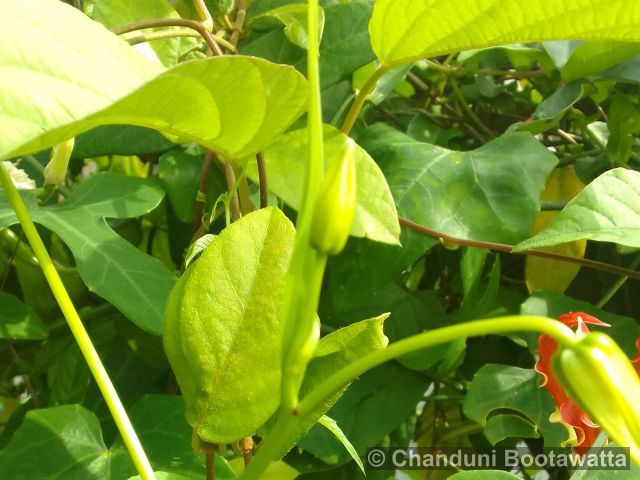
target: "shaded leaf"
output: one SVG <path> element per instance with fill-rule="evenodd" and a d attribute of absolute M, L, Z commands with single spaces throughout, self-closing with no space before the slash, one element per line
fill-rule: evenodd
<path fill-rule="evenodd" d="M 362 472 L 362 473 L 366 475 L 364 466 L 354 447 L 353 446 L 342 430 L 341 430 L 336 421 L 325 415 L 323 415 L 320 419 L 318 423 L 326 428 L 339 440 L 348 452 L 351 457 L 358 465 Z"/>
<path fill-rule="evenodd" d="M 282 6 L 261 14 L 253 18 L 252 21 L 258 21 L 263 18 L 271 17 L 276 19 L 284 25 L 284 32 L 286 36 L 292 43 L 301 48 L 308 49 L 307 8 L 306 4 L 290 4 Z M 320 8 L 318 12 L 318 21 L 319 25 L 318 29 L 321 39 L 325 19 L 324 14 L 324 10 Z"/>
<path fill-rule="evenodd" d="M 47 333 L 46 328 L 41 319 L 26 305 L 17 298 L 7 293 L 0 291 L 0 338 L 7 339 L 42 340 L 47 337 Z"/>
<path fill-rule="evenodd" d="M 567 62 L 561 70 L 561 74 L 564 81 L 569 82 L 583 78 L 602 71 L 612 66 L 622 62 L 640 54 L 640 45 L 636 43 L 616 42 L 599 41 L 595 40 L 586 42 L 577 47 L 573 52 Z"/>
<path fill-rule="evenodd" d="M 160 152 L 170 148 L 175 145 L 155 130 L 127 125 L 106 125 L 89 131 L 78 136 L 75 141 L 71 159 L 80 159 L 112 155 L 120 155 L 124 156 L 135 155 L 141 155 Z"/>
<path fill-rule="evenodd" d="M 181 278 L 174 289 L 167 305 L 163 340 L 166 352 L 187 404 L 187 418 L 199 438 L 212 443 L 233 442 L 253 433 L 273 414 L 279 404 L 280 396 L 281 342 L 280 305 L 295 232 L 292 223 L 277 208 L 265 208 L 246 215 L 225 229 Z"/>
<path fill-rule="evenodd" d="M 71 250 L 74 256 L 80 276 L 88 288 L 110 302 L 135 323 L 148 332 L 158 334 L 162 332 L 162 312 L 170 290 L 175 280 L 173 274 L 156 259 L 145 254 L 121 237 L 108 226 L 105 218 L 130 218 L 144 215 L 158 206 L 164 195 L 161 189 L 154 183 L 144 179 L 113 174 L 98 174 L 83 182 L 63 203 L 42 207 L 37 205 L 34 192 L 23 192 L 23 196 L 33 220 L 57 234 Z M 17 220 L 4 195 L 0 190 L 0 228 L 15 224 Z"/>
<path fill-rule="evenodd" d="M 542 290 L 549 290 L 556 291 L 561 293 L 567 289 L 580 270 L 581 266 L 539 257 L 527 256 L 525 262 L 525 280 L 529 291 Z M 571 166 L 566 168 L 554 170 L 548 180 L 544 191 L 541 196 L 541 201 L 569 201 L 582 190 L 584 186 L 576 174 L 574 168 Z M 583 258 L 586 250 L 586 240 L 578 240 L 568 243 L 546 248 L 546 250 L 579 258 Z M 542 211 L 537 216 L 531 234 L 536 234 L 557 217 L 558 211 Z"/>
<path fill-rule="evenodd" d="M 574 198 L 546 228 L 533 237 L 520 243 L 513 248 L 517 251 L 559 244 L 582 239 L 610 242 L 633 247 L 640 247 L 640 173 L 622 168 L 608 171 L 586 186 L 584 190 Z"/>
<path fill-rule="evenodd" d="M 449 478 L 452 480 L 521 480 L 521 478 L 513 473 L 497 470 L 480 470 L 476 471 L 471 471 L 459 472 L 454 474 Z"/>
<path fill-rule="evenodd" d="M 418 142 L 384 124 L 376 124 L 366 130 L 358 139 L 380 166 L 388 182 L 400 215 L 420 224 L 456 237 L 506 243 L 515 243 L 528 236 L 539 208 L 539 200 L 546 178 L 557 163 L 557 159 L 530 135 L 521 133 L 505 135 L 475 150 L 467 152 L 456 152 L 433 145 Z"/>
<path fill-rule="evenodd" d="M 540 432 L 544 438 L 546 447 L 559 446 L 566 436 L 566 430 L 560 425 L 551 423 L 548 418 L 555 410 L 552 398 L 546 390 L 539 388 L 540 380 L 539 374 L 534 369 L 524 369 L 507 365 L 487 364 L 478 370 L 474 377 L 464 401 L 463 410 L 467 417 L 485 426 L 490 415 L 498 415 L 505 410 L 516 412 L 526 417 Z"/>

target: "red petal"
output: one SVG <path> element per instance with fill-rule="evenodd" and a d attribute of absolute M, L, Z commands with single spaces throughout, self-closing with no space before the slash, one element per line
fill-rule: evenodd
<path fill-rule="evenodd" d="M 559 316 L 559 320 L 569 327 L 573 327 L 578 325 L 580 319 L 586 324 L 598 325 L 603 326 L 609 327 L 610 325 L 606 323 L 591 315 L 587 314 L 583 312 L 569 312 L 569 313 Z"/>
<path fill-rule="evenodd" d="M 637 341 L 636 339 L 636 344 L 635 344 L 638 351 L 637 355 L 631 360 L 631 362 L 639 376 L 640 376 L 640 337 Z"/>

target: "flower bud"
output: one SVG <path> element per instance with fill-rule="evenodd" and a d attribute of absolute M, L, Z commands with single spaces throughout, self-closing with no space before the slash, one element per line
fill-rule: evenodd
<path fill-rule="evenodd" d="M 356 182 L 355 143 L 348 138 L 347 148 L 342 158 L 333 162 L 323 180 L 315 204 L 312 215 L 310 238 L 311 245 L 320 252 L 329 255 L 336 255 L 342 251 L 348 239 L 355 214 L 357 189 Z"/>
<path fill-rule="evenodd" d="M 609 436 L 614 441 L 620 446 L 630 448 L 631 458 L 635 463 L 640 465 L 640 412 L 637 408 L 640 397 L 640 380 L 628 358 L 610 337 L 599 332 L 588 334 L 577 342 L 575 346 L 561 349 L 553 358 L 553 370 L 561 384 L 569 394 Z"/>
<path fill-rule="evenodd" d="M 52 148 L 51 158 L 44 171 L 44 186 L 51 185 L 57 186 L 61 184 L 65 181 L 69 161 L 74 147 L 74 137 L 57 145 Z"/>

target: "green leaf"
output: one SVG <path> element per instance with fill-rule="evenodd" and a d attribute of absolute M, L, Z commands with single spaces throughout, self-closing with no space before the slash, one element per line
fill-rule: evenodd
<path fill-rule="evenodd" d="M 389 244 L 399 244 L 400 229 L 392 196 L 383 174 L 365 150 L 356 145 L 355 155 L 357 176 L 357 206 L 351 235 Z M 269 177 L 269 187 L 272 192 L 297 211 L 301 202 L 304 184 L 298 180 L 306 177 L 308 152 L 308 133 L 306 129 L 291 131 L 280 136 L 264 150 L 266 166 Z M 324 134 L 325 170 L 336 160 L 341 158 L 347 146 L 348 137 L 335 128 L 325 125 Z M 247 161 L 247 175 L 256 182 L 259 178 L 256 162 Z"/>
<path fill-rule="evenodd" d="M 616 243 L 632 247 L 640 247 L 640 173 L 622 168 L 608 171 L 592 182 L 570 202 L 547 227 L 535 236 L 516 245 L 513 251 L 521 251 L 532 248 L 555 245 L 581 239 Z"/>
<path fill-rule="evenodd" d="M 540 434 L 536 431 L 536 427 L 529 421 L 517 415 L 504 414 L 488 417 L 484 430 L 484 434 L 489 442 L 494 445 L 505 439 L 512 438 L 539 438 Z"/>
<path fill-rule="evenodd" d="M 345 448 L 353 460 L 357 463 L 363 474 L 366 474 L 364 466 L 354 447 L 339 426 L 336 421 L 325 415 L 323 415 L 320 419 L 318 423 L 323 426 L 332 433 Z"/>
<path fill-rule="evenodd" d="M 301 399 L 330 376 L 356 359 L 387 346 L 388 340 L 383 331 L 383 324 L 389 314 L 385 314 L 377 317 L 356 322 L 344 328 L 335 331 L 323 337 L 319 341 L 314 357 L 308 365 L 300 392 Z M 313 411 L 304 417 L 296 417 L 296 426 L 289 439 L 289 443 L 283 451 L 279 452 L 279 456 L 284 456 L 291 447 L 307 433 L 340 397 L 345 388 L 343 388 Z M 266 426 L 267 430 L 278 416 L 274 416 Z"/>
<path fill-rule="evenodd" d="M 640 45 L 637 43 L 594 41 L 590 41 L 582 44 L 575 49 L 568 61 L 561 70 L 562 77 L 565 82 L 571 82 L 591 75 L 597 73 L 640 54 Z"/>
<path fill-rule="evenodd" d="M 363 455 L 367 447 L 374 446 L 415 413 L 416 405 L 424 395 L 429 382 L 421 374 L 414 372 L 394 363 L 388 363 L 367 372 L 351 385 L 331 409 L 328 414 L 338 422 L 358 453 Z M 327 464 L 334 465 L 347 461 L 350 457 L 335 437 L 320 426 L 315 426 L 298 445 Z M 373 423 L 372 418 L 376 419 Z"/>
<path fill-rule="evenodd" d="M 248 214 L 225 229 L 181 278 L 172 293 L 167 306 L 164 342 L 166 352 L 187 403 L 187 419 L 201 439 L 213 443 L 232 442 L 255 432 L 274 412 L 279 404 L 280 396 L 281 343 L 280 304 L 295 232 L 292 223 L 277 208 L 266 208 Z"/>
<path fill-rule="evenodd" d="M 48 394 L 48 406 L 54 406 L 75 403 L 81 403 L 84 399 L 91 377 L 86 361 L 77 345 L 70 338 L 66 338 L 64 342 L 64 348 L 60 350 L 52 360 L 51 365 L 47 372 Z"/>
<path fill-rule="evenodd" d="M 160 157 L 158 175 L 165 188 L 170 205 L 177 218 L 184 223 L 192 223 L 194 219 L 197 193 L 204 159 L 203 155 L 193 156 L 180 149 L 172 149 Z M 211 203 L 228 189 L 222 172 L 216 168 L 211 168 L 207 184 L 207 199 Z"/>
<path fill-rule="evenodd" d="M 0 140 L 0 159 L 10 158 L 41 150 L 101 125 L 123 123 L 152 128 L 200 143 L 226 157 L 236 157 L 254 153 L 289 126 L 303 111 L 306 98 L 306 80 L 291 67 L 275 65 L 260 59 L 235 56 L 187 62 L 161 74 L 161 67 L 151 62 L 75 9 L 57 1 L 35 0 L 27 5 L 23 2 L 11 0 L 4 4 L 0 27 L 0 69 L 7 70 L 0 83 L 0 129 L 5 133 Z M 24 91 L 39 93 L 25 96 Z"/>
<path fill-rule="evenodd" d="M 114 305 L 131 320 L 150 333 L 160 334 L 162 330 L 162 314 L 167 297 L 175 279 L 174 275 L 156 259 L 145 254 L 114 232 L 106 222 L 105 217 L 122 219 L 142 216 L 157 207 L 164 195 L 162 189 L 148 180 L 114 174 L 98 174 L 80 184 L 76 190 L 63 203 L 42 207 L 37 205 L 34 191 L 23 191 L 23 197 L 34 221 L 54 232 L 67 244 L 74 256 L 80 276 L 88 288 Z M 3 193 L 0 190 L 0 228 L 15 224 L 17 220 Z"/>
<path fill-rule="evenodd" d="M 432 0 L 377 0 L 370 25 L 371 43 L 374 51 L 384 65 L 396 65 L 423 58 L 433 57 L 454 52 L 503 44 L 520 43 L 546 40 L 581 39 L 632 41 L 640 40 L 640 12 L 630 7 L 627 0 L 613 0 L 605 4 L 597 0 L 579 0 L 569 3 L 554 3 L 549 0 L 530 0 L 526 3 L 518 0 L 457 0 L 445 2 L 436 2 Z"/>
<path fill-rule="evenodd" d="M 13 479 L 97 480 L 130 478 L 136 473 L 123 442 L 119 437 L 109 449 L 105 444 L 99 421 L 91 411 L 79 405 L 64 406 L 30 411 L 7 445 L 0 453 L 0 472 L 10 472 Z M 205 470 L 202 455 L 193 451 L 191 444 L 191 430 L 184 420 L 184 402 L 180 396 L 145 396 L 130 410 L 130 418 L 152 465 L 157 469 L 175 477 L 196 480 L 204 478 Z M 236 478 L 224 459 L 220 456 L 216 460 L 216 479 L 231 480 Z"/>
<path fill-rule="evenodd" d="M 450 477 L 450 480 L 520 480 L 522 478 L 512 473 L 507 472 L 498 470 L 484 470 L 482 471 L 471 471 L 459 472 L 454 474 Z"/>
<path fill-rule="evenodd" d="M 478 370 L 474 377 L 464 401 L 463 410 L 466 416 L 482 425 L 486 424 L 490 415 L 498 415 L 507 411 L 516 412 L 522 415 L 535 425 L 544 438 L 546 447 L 559 446 L 566 437 L 566 432 L 563 426 L 550 423 L 549 416 L 556 410 L 551 396 L 545 389 L 539 388 L 540 382 L 540 376 L 535 370 L 495 364 L 486 364 Z"/>
<path fill-rule="evenodd" d="M 178 14 L 171 6 L 167 0 L 137 0 L 133 2 L 125 0 L 94 0 L 91 12 L 92 18 L 110 29 L 139 21 L 154 19 L 179 18 Z M 183 37 L 162 39 L 140 44 L 135 49 L 166 66 L 172 66 L 178 63 L 180 57 L 196 47 L 198 43 L 196 39 Z M 163 28 L 149 29 L 143 31 L 147 32 L 162 30 L 167 30 Z M 126 34 L 124 38 L 137 35 L 138 34 Z"/>
<path fill-rule="evenodd" d="M 75 141 L 71 159 L 81 159 L 112 155 L 141 155 L 166 151 L 175 145 L 156 131 L 147 128 L 124 125 L 107 125 L 87 132 L 78 136 Z"/>
<path fill-rule="evenodd" d="M 47 336 L 47 330 L 41 319 L 26 305 L 17 298 L 7 293 L 0 291 L 0 338 L 6 339 L 23 340 L 44 340 Z"/>
<path fill-rule="evenodd" d="M 377 124 L 365 130 L 358 140 L 380 166 L 391 188 L 400 215 L 425 226 L 450 235 L 467 239 L 512 243 L 520 241 L 528 236 L 539 209 L 539 199 L 548 176 L 558 160 L 544 147 L 530 135 L 522 133 L 505 135 L 475 150 L 467 152 L 456 152 L 433 145 L 418 142 L 384 124 Z"/>
<path fill-rule="evenodd" d="M 308 49 L 307 10 L 307 4 L 292 4 L 279 7 L 257 16 L 252 19 L 252 22 L 265 18 L 274 18 L 281 22 L 284 26 L 284 32 L 286 36 L 292 43 L 301 48 Z M 323 9 L 319 9 L 319 16 L 318 20 L 320 36 L 321 38 L 324 25 L 325 18 Z"/>
<path fill-rule="evenodd" d="M 205 471 L 203 454 L 193 450 L 191 442 L 192 431 L 184 419 L 185 411 L 185 403 L 182 397 L 174 395 L 146 395 L 137 402 L 130 410 L 130 418 L 139 436 L 151 463 L 155 468 L 173 475 L 180 474 L 190 479 L 199 480 L 205 477 Z M 216 478 L 229 479 L 235 478 L 231 469 L 221 456 L 217 455 L 215 468 L 216 472 Z M 114 452 L 126 449 L 119 436 L 110 449 Z"/>
<path fill-rule="evenodd" d="M 628 316 L 618 315 L 598 308 L 587 302 L 574 299 L 555 292 L 534 292 L 521 306 L 520 314 L 525 315 L 535 315 L 556 318 L 569 312 L 584 312 L 594 316 L 611 325 L 611 327 L 603 330 L 611 336 L 631 359 L 639 352 L 634 342 L 640 337 L 640 328 L 635 319 Z M 538 339 L 538 334 L 520 335 L 527 340 L 531 351 L 537 349 Z M 596 331 L 599 327 L 590 327 Z"/>
<path fill-rule="evenodd" d="M 636 140 L 636 136 L 640 131 L 640 109 L 632 97 L 619 93 L 613 97 L 609 111 L 607 122 L 608 130 L 610 134 L 606 143 L 608 155 L 612 165 L 619 165 L 627 163 L 631 155 Z"/>
<path fill-rule="evenodd" d="M 45 409 L 29 411 L 20 427 L 0 455 L 0 472 L 11 472 L 12 478 L 32 479 L 43 478 L 66 480 L 85 480 L 110 478 L 110 464 L 120 456 L 119 461 L 127 460 L 126 453 L 122 451 L 112 455 L 106 447 L 102 438 L 99 422 L 93 413 L 78 405 L 71 405 Z"/>
<path fill-rule="evenodd" d="M 189 267 L 189 266 L 196 257 L 201 254 L 203 250 L 213 242 L 217 236 L 213 234 L 206 234 L 199 238 L 192 244 L 189 247 L 185 255 L 185 268 Z"/>

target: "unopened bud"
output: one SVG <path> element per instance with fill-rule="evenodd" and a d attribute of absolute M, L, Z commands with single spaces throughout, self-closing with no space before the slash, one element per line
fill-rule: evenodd
<path fill-rule="evenodd" d="M 336 255 L 342 251 L 348 239 L 352 226 L 356 208 L 357 181 L 355 158 L 355 143 L 348 138 L 347 148 L 342 158 L 335 160 L 329 169 L 322 182 L 314 208 L 310 236 L 311 245 L 316 249 L 328 255 Z"/>
<path fill-rule="evenodd" d="M 576 403 L 621 447 L 629 447 L 632 460 L 640 466 L 640 413 L 638 409 L 638 399 L 640 399 L 640 380 L 628 358 L 609 336 L 600 332 L 594 332 L 588 334 L 577 342 L 575 346 L 562 348 L 553 358 L 553 370 L 561 384 Z"/>
<path fill-rule="evenodd" d="M 62 184 L 66 177 L 68 165 L 74 146 L 74 137 L 57 145 L 52 148 L 51 158 L 44 171 L 44 186 L 51 185 L 56 186 Z"/>

